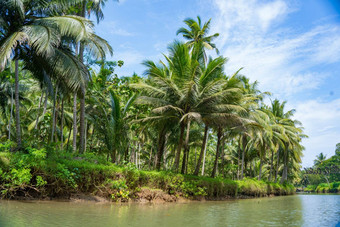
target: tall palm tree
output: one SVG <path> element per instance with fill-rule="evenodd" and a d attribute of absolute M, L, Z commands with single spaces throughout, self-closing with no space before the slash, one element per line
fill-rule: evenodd
<path fill-rule="evenodd" d="M 314 161 L 314 165 L 317 166 L 321 165 L 327 158 L 326 155 L 325 156 L 322 152 L 318 155 L 317 155 L 315 160 Z"/>
<path fill-rule="evenodd" d="M 27 1 L 19 0 L 0 1 L 0 51 L 0 69 L 4 69 L 8 61 L 15 60 L 15 87 L 16 121 L 17 141 L 18 147 L 21 147 L 20 110 L 19 112 L 19 61 L 23 56 L 25 52 L 34 51 L 34 55 L 42 59 L 48 59 L 55 55 L 61 58 L 61 54 L 58 49 L 61 44 L 61 40 L 62 36 L 67 36 L 77 40 L 81 40 L 92 32 L 92 23 L 82 18 L 73 16 L 54 16 L 68 8 L 69 6 L 79 2 L 75 0 L 67 2 L 55 0 L 52 4 L 50 1 L 38 1 L 29 0 Z M 54 70 L 57 71 L 59 66 L 59 73 L 65 77 L 66 72 L 60 71 L 60 61 L 54 64 Z M 74 86 L 80 84 L 75 80 L 70 83 Z M 68 69 L 68 73 L 73 69 Z"/>
<path fill-rule="evenodd" d="M 217 54 L 219 54 L 219 52 L 216 46 L 212 41 L 220 35 L 218 33 L 208 36 L 208 31 L 209 33 L 211 19 L 209 19 L 206 23 L 202 24 L 201 19 L 198 15 L 197 17 L 197 21 L 193 20 L 195 19 L 189 18 L 185 19 L 184 22 L 188 27 L 189 28 L 182 27 L 178 30 L 176 34 L 182 34 L 185 39 L 188 40 L 186 44 L 188 45 L 189 49 L 193 51 L 193 55 L 198 59 L 202 59 L 203 63 L 207 61 L 207 57 L 206 53 L 204 49 L 212 50 L 215 49 Z"/>
<path fill-rule="evenodd" d="M 94 14 L 97 20 L 98 24 L 100 20 L 104 19 L 104 15 L 102 9 L 107 1 L 108 0 L 82 0 L 78 7 L 77 11 L 75 13 L 80 16 L 85 18 L 85 16 L 89 18 L 91 14 Z M 83 88 L 78 91 L 80 99 L 80 114 L 79 125 L 80 123 L 79 132 L 79 153 L 83 153 L 86 147 L 85 140 L 84 141 L 85 135 L 85 105 L 86 87 Z M 84 62 L 84 52 L 86 49 L 87 45 L 94 45 L 90 42 L 94 40 L 88 40 L 87 42 L 83 41 L 76 44 L 75 48 L 78 49 L 78 45 L 80 50 L 77 50 L 81 62 Z M 112 48 L 103 40 L 96 36 L 97 42 L 101 41 L 101 48 L 106 48 L 106 52 L 110 52 L 112 56 Z M 74 129 L 76 129 L 76 102 L 77 102 L 76 98 L 77 94 L 75 92 L 74 97 L 74 114 L 75 120 L 74 125 L 75 123 Z M 106 55 L 102 56 L 102 60 Z M 76 145 L 74 141 L 74 149 Z M 105 53 L 105 51 L 101 52 Z"/>

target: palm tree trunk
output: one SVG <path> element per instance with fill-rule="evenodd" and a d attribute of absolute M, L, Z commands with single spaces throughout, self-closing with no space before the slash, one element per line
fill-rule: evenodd
<path fill-rule="evenodd" d="M 262 157 L 260 157 L 260 162 L 259 175 L 258 180 L 261 180 L 262 174 L 262 166 L 263 164 Z"/>
<path fill-rule="evenodd" d="M 275 178 L 275 182 L 277 182 L 278 173 L 279 167 L 279 159 L 280 149 L 278 149 L 277 154 L 277 160 L 276 167 Z"/>
<path fill-rule="evenodd" d="M 19 71 L 18 60 L 15 60 L 15 101 L 16 111 L 15 115 L 16 119 L 16 129 L 17 145 L 18 149 L 20 149 L 22 145 L 21 133 L 20 118 L 20 110 L 19 93 Z"/>
<path fill-rule="evenodd" d="M 10 114 L 10 118 L 8 126 L 8 131 L 9 135 L 8 136 L 8 140 L 11 140 L 11 123 L 13 119 L 13 100 L 14 98 L 12 86 L 11 87 L 11 105 Z"/>
<path fill-rule="evenodd" d="M 187 126 L 186 136 L 184 148 L 184 152 L 183 156 L 182 165 L 181 173 L 184 174 L 185 172 L 186 165 L 187 161 L 187 157 L 189 150 L 189 144 L 190 128 L 191 121 L 192 120 L 188 119 Z"/>
<path fill-rule="evenodd" d="M 79 134 L 79 146 L 80 144 L 79 151 L 80 153 L 84 153 L 85 147 L 86 146 L 85 141 L 85 105 L 86 89 L 84 86 L 81 90 L 82 93 L 80 99 L 80 120 L 79 125 L 80 123 Z M 79 58 L 82 63 L 83 63 L 84 51 L 84 44 L 82 43 L 80 43 L 79 50 Z M 86 5 L 86 1 L 83 1 L 82 6 L 81 16 L 84 17 L 85 17 Z"/>
<path fill-rule="evenodd" d="M 71 123 L 70 130 L 68 137 L 66 150 L 68 151 L 69 147 L 69 143 L 71 135 L 73 128 Z"/>
<path fill-rule="evenodd" d="M 135 163 L 135 150 L 137 146 L 136 142 L 134 147 L 132 147 L 131 152 L 130 162 L 133 163 Z"/>
<path fill-rule="evenodd" d="M 77 94 L 75 91 L 74 95 L 73 106 L 73 152 L 76 152 L 77 148 L 76 150 L 77 138 Z"/>
<path fill-rule="evenodd" d="M 124 158 L 125 162 L 128 162 L 128 156 L 129 150 L 129 146 L 128 144 L 125 151 Z"/>
<path fill-rule="evenodd" d="M 41 96 L 39 102 L 38 110 L 40 111 L 41 106 L 44 93 L 45 92 L 41 91 Z M 35 128 L 36 130 L 38 125 L 39 119 L 39 113 L 37 113 L 36 124 L 35 123 Z"/>
<path fill-rule="evenodd" d="M 241 149 L 239 147 L 238 149 L 238 153 L 237 168 L 237 180 L 239 180 L 240 174 L 240 159 L 241 151 L 240 153 Z"/>
<path fill-rule="evenodd" d="M 284 167 L 281 180 L 280 183 L 283 184 L 287 179 L 287 175 L 288 169 L 287 171 L 288 166 L 287 168 L 288 162 L 288 151 L 287 149 L 284 153 Z"/>
<path fill-rule="evenodd" d="M 225 165 L 224 153 L 225 139 L 226 141 L 225 137 L 222 141 L 221 148 L 221 171 L 223 174 L 224 177 L 224 163 Z"/>
<path fill-rule="evenodd" d="M 111 162 L 114 163 L 116 162 L 116 150 L 113 146 L 112 151 L 110 154 L 111 158 Z"/>
<path fill-rule="evenodd" d="M 179 142 L 176 155 L 175 159 L 174 168 L 177 173 L 179 165 L 181 150 L 182 150 L 183 142 L 184 132 L 185 126 L 182 121 L 180 125 L 180 135 Z"/>
<path fill-rule="evenodd" d="M 208 129 L 209 129 L 207 125 L 205 125 L 205 127 L 203 141 L 200 154 L 198 160 L 194 173 L 194 175 L 198 176 L 200 168 L 202 161 L 204 155 L 205 157 L 206 143 L 207 145 L 208 135 Z"/>
<path fill-rule="evenodd" d="M 256 165 L 255 160 L 254 158 L 253 165 L 253 177 L 257 176 L 256 175 Z"/>
<path fill-rule="evenodd" d="M 79 141 L 79 146 L 80 144 L 79 151 L 80 153 L 84 153 L 85 147 L 84 138 L 85 140 L 85 90 L 84 92 L 80 99 L 80 124 Z"/>
<path fill-rule="evenodd" d="M 242 154 L 241 169 L 241 180 L 243 179 L 244 171 L 244 162 L 246 147 L 246 138 L 247 137 L 243 136 L 242 143 L 243 147 L 242 148 Z"/>
<path fill-rule="evenodd" d="M 52 127 L 51 138 L 51 142 L 53 142 L 55 129 L 56 125 L 56 102 L 58 89 L 58 85 L 57 83 L 55 90 L 54 98 L 53 103 L 53 109 L 52 120 L 53 118 L 52 123 Z"/>
<path fill-rule="evenodd" d="M 272 179 L 273 166 L 274 152 L 272 148 L 271 160 L 271 164 L 270 171 L 269 181 L 273 180 Z"/>
<path fill-rule="evenodd" d="M 61 106 L 61 118 L 60 129 L 61 135 L 60 137 L 61 145 L 60 149 L 63 150 L 63 141 L 64 143 L 63 139 L 64 135 L 63 134 L 63 129 L 64 113 L 64 100 L 62 97 Z"/>
<path fill-rule="evenodd" d="M 165 138 L 166 134 L 165 133 L 166 131 L 164 126 L 162 126 L 162 127 L 159 134 L 158 145 L 158 151 L 156 157 L 156 169 L 159 170 L 160 170 L 162 158 L 163 156 L 165 145 Z"/>
<path fill-rule="evenodd" d="M 84 141 L 84 153 L 86 153 L 86 149 L 87 137 L 87 131 L 88 133 L 87 126 L 87 120 L 85 120 L 85 126 Z"/>
<path fill-rule="evenodd" d="M 201 175 L 204 176 L 205 170 L 205 164 L 206 156 L 207 146 L 207 141 L 205 147 L 204 149 L 204 153 L 202 165 L 202 170 Z M 208 142 L 208 138 L 209 134 L 207 137 L 207 140 Z"/>
<path fill-rule="evenodd" d="M 220 128 L 218 129 L 217 138 L 217 143 L 216 152 L 214 164 L 211 176 L 213 178 L 215 177 L 217 170 L 218 160 L 220 147 L 222 134 L 222 129 Z"/>
<path fill-rule="evenodd" d="M 151 170 L 152 156 L 152 150 L 153 150 L 151 146 L 150 153 L 148 166 L 149 170 Z"/>

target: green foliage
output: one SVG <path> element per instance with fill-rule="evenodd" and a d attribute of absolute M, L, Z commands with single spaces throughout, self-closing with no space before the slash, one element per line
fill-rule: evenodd
<path fill-rule="evenodd" d="M 142 187 L 157 188 L 171 195 L 181 196 L 189 198 L 221 198 L 234 197 L 238 195 L 253 196 L 263 196 L 271 194 L 281 195 L 294 193 L 291 186 L 264 182 L 251 179 L 245 179 L 241 181 L 234 181 L 222 178 L 197 177 L 197 176 L 177 174 L 171 172 L 161 171 L 146 171 L 138 170 L 134 164 L 129 164 L 123 167 L 118 166 L 109 162 L 102 158 L 90 153 L 82 155 L 78 155 L 61 151 L 47 154 L 44 149 L 39 149 L 27 148 L 26 153 L 20 152 L 14 153 L 0 152 L 0 157 L 6 157 L 9 161 L 9 165 L 0 168 L 0 186 L 4 196 L 11 197 L 20 191 L 27 191 L 31 188 L 38 188 L 40 193 L 45 193 L 44 196 L 48 196 L 52 194 L 55 196 L 73 192 L 95 193 L 104 192 L 103 196 L 109 196 L 114 201 L 126 201 L 136 196 L 136 193 L 140 191 Z M 334 184 L 335 188 L 340 184 Z"/>
<path fill-rule="evenodd" d="M 39 187 L 43 187 L 47 184 L 47 180 L 46 182 L 42 177 L 43 176 L 36 176 L 36 183 L 37 181 L 36 186 Z"/>
<path fill-rule="evenodd" d="M 108 179 L 106 183 L 112 190 L 113 188 L 113 193 L 111 193 L 111 199 L 114 201 L 127 201 L 129 200 L 130 192 L 128 189 L 128 186 L 125 179 L 113 180 Z"/>
<path fill-rule="evenodd" d="M 309 185 L 306 187 L 304 189 L 305 192 L 309 192 L 326 193 L 335 193 L 340 192 L 340 181 L 338 182 L 333 182 L 329 184 L 327 183 L 321 183 L 317 185 Z"/>

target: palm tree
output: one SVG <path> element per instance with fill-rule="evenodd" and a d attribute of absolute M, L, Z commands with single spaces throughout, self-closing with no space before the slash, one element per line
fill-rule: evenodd
<path fill-rule="evenodd" d="M 207 57 L 204 49 L 206 49 L 210 50 L 215 49 L 217 54 L 219 54 L 219 52 L 215 44 L 211 42 L 215 39 L 215 38 L 219 36 L 218 32 L 210 36 L 207 35 L 209 31 L 211 19 L 209 19 L 206 23 L 202 24 L 201 19 L 198 15 L 197 17 L 197 21 L 193 20 L 195 19 L 189 18 L 185 19 L 184 22 L 188 27 L 188 29 L 183 27 L 179 28 L 176 34 L 182 34 L 185 39 L 188 40 L 186 44 L 188 45 L 189 49 L 193 51 L 193 55 L 198 59 L 203 59 L 203 63 L 207 61 Z"/>
<path fill-rule="evenodd" d="M 318 155 L 317 155 L 315 160 L 314 161 L 314 165 L 317 166 L 321 165 L 327 158 L 326 155 L 325 156 L 322 152 Z"/>
<path fill-rule="evenodd" d="M 97 23 L 105 17 L 102 11 L 102 7 L 104 7 L 107 0 L 82 0 L 78 7 L 76 14 L 82 17 L 90 17 L 91 13 L 93 13 L 97 19 Z M 79 152 L 83 153 L 86 147 L 85 139 L 85 105 L 86 87 L 79 90 L 80 104 L 80 114 L 79 125 L 80 123 L 79 132 L 79 145 L 80 143 Z M 86 41 L 84 40 L 76 44 L 75 48 L 78 53 L 80 61 L 83 63 L 84 61 L 84 52 L 88 44 L 89 45 L 93 45 L 93 38 Z M 107 50 L 103 50 L 101 54 L 101 59 L 105 58 L 105 52 L 110 52 L 112 56 L 112 48 L 107 44 L 105 40 L 104 40 L 99 37 L 92 37 L 95 38 L 96 43 L 100 45 L 99 48 L 104 48 Z M 74 128 L 76 131 L 76 102 L 77 102 L 76 98 L 77 94 L 75 92 L 74 97 Z M 75 139 L 74 140 L 74 151 L 76 146 Z M 79 45 L 79 50 L 77 49 Z M 76 139 L 76 134 L 75 137 Z"/>
<path fill-rule="evenodd" d="M 58 75 L 65 78 L 73 74 L 65 75 L 73 71 L 79 70 L 79 66 L 75 69 L 70 68 L 70 62 L 65 61 L 67 55 L 60 50 L 61 42 L 63 36 L 67 36 L 76 40 L 81 40 L 93 33 L 92 30 L 93 24 L 89 21 L 81 17 L 62 15 L 64 16 L 55 16 L 57 12 L 62 12 L 72 5 L 79 2 L 74 0 L 67 3 L 63 1 L 54 1 L 52 5 L 48 1 L 38 2 L 32 0 L 28 1 L 17 0 L 0 1 L 0 28 L 1 32 L 0 37 L 0 69 L 4 69 L 8 61 L 15 60 L 15 91 L 16 117 L 17 145 L 21 148 L 20 110 L 19 112 L 19 60 L 24 58 L 27 53 L 31 53 L 31 57 L 50 63 L 51 68 L 54 75 Z M 82 80 L 78 77 L 79 79 L 69 80 L 70 85 L 74 87 L 79 86 Z M 53 59 L 53 65 L 50 58 L 54 56 L 58 59 Z M 26 66 L 31 64 L 27 62 Z"/>

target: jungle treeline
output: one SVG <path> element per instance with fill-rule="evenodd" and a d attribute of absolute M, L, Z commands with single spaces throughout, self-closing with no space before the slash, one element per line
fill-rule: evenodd
<path fill-rule="evenodd" d="M 88 19 L 90 15 L 100 23 L 104 16 L 102 10 L 105 1 L 73 0 L 69 1 L 55 0 L 36 1 L 32 0 L 7 0 L 0 2 L 0 120 L 2 151 L 25 155 L 43 150 L 43 156 L 47 158 L 59 153 L 64 157 L 71 156 L 73 161 L 86 159 L 86 155 L 110 162 L 121 167 L 133 166 L 140 170 L 153 170 L 234 180 L 252 178 L 269 182 L 294 183 L 299 180 L 303 147 L 300 141 L 305 137 L 301 123 L 293 117 L 295 110 L 287 110 L 285 101 L 272 98 L 271 93 L 259 90 L 257 81 L 252 81 L 243 73 L 241 68 L 229 76 L 224 70 L 228 65 L 228 58 L 221 55 L 215 42 L 219 34 L 209 34 L 210 21 L 203 22 L 200 17 L 185 19 L 183 26 L 177 30 L 177 35 L 162 59 L 156 62 L 146 59 L 143 63 L 145 71 L 143 75 L 116 75 L 115 68 L 124 66 L 124 61 L 108 61 L 114 50 L 106 40 L 95 33 L 95 23 Z M 44 179 L 36 178 L 36 182 L 44 183 Z M 9 175 L 13 181 L 20 176 Z M 19 172 L 26 168 L 17 166 Z"/>

